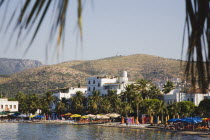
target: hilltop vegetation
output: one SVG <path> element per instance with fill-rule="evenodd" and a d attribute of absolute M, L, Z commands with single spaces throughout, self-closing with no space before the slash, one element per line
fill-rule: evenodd
<path fill-rule="evenodd" d="M 137 54 L 139 55 L 121 56 L 113 57 L 96 60 L 80 61 L 71 61 L 58 64 L 55 65 L 43 66 L 26 70 L 12 75 L 8 79 L 8 77 L 4 80 L 2 82 L 0 77 L 0 90 L 4 92 L 9 93 L 11 96 L 15 94 L 19 91 L 26 93 L 38 93 L 42 94 L 46 92 L 51 89 L 68 87 L 73 86 L 77 86 L 79 82 L 83 86 L 85 86 L 87 77 L 99 75 L 108 75 L 110 74 L 116 76 L 120 76 L 123 70 L 128 71 L 129 80 L 135 81 L 141 78 L 153 80 L 162 79 L 166 77 L 171 77 L 169 78 L 178 77 L 182 77 L 182 71 L 180 68 L 180 61 L 169 59 L 149 55 Z"/>

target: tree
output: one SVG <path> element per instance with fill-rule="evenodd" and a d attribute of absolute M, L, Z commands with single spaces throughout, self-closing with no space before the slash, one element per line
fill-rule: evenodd
<path fill-rule="evenodd" d="M 207 117 L 210 115 L 210 108 L 209 110 L 210 106 L 210 99 L 206 99 L 202 100 L 199 104 L 198 109 L 197 109 L 202 116 Z"/>
<path fill-rule="evenodd" d="M 85 98 L 82 92 L 81 91 L 77 91 L 75 96 L 71 98 L 72 103 L 71 104 L 71 108 L 73 108 L 73 111 L 80 114 L 84 111 L 85 107 Z"/>
<path fill-rule="evenodd" d="M 138 121 L 139 110 L 139 106 L 142 101 L 142 99 L 141 95 L 137 92 L 133 95 L 133 99 L 132 103 L 136 111 L 136 117 Z"/>
<path fill-rule="evenodd" d="M 160 114 L 161 118 L 161 120 L 162 124 L 164 120 L 162 119 L 164 119 L 164 115 L 167 115 L 168 113 L 168 111 L 166 107 L 166 105 L 162 100 L 158 103 L 160 103 L 158 109 L 158 114 Z"/>
<path fill-rule="evenodd" d="M 112 111 L 111 102 L 107 99 L 106 98 L 102 100 L 101 104 L 101 108 L 99 109 L 101 109 L 101 113 L 110 113 Z"/>
<path fill-rule="evenodd" d="M 121 114 L 126 116 L 127 117 L 128 117 L 128 113 L 129 113 L 134 110 L 132 109 L 131 105 L 127 102 L 122 102 L 121 107 Z"/>
<path fill-rule="evenodd" d="M 42 110 L 42 113 L 44 113 L 48 114 L 50 111 L 50 107 L 51 105 L 56 103 L 56 101 L 55 97 L 53 97 L 51 92 L 47 92 L 40 100 L 41 100 L 40 104 L 41 103 L 40 109 Z"/>
<path fill-rule="evenodd" d="M 27 94 L 26 96 L 27 100 L 26 100 L 28 107 L 29 114 L 30 113 L 35 114 L 35 113 L 37 110 L 38 109 L 42 108 L 41 107 L 40 103 L 40 99 L 37 94 L 33 94 L 31 95 Z"/>
<path fill-rule="evenodd" d="M 62 114 L 65 113 L 66 110 L 65 105 L 63 102 L 58 102 L 57 106 L 56 107 L 56 111 L 58 114 Z"/>
<path fill-rule="evenodd" d="M 27 106 L 28 108 L 28 106 L 26 102 L 26 95 L 24 93 L 20 92 L 18 92 L 15 97 L 15 99 L 18 101 L 19 105 L 19 109 L 18 107 L 19 111 L 19 112 L 24 113 L 29 113 L 28 110 Z"/>
<path fill-rule="evenodd" d="M 172 81 L 167 81 L 163 86 L 163 91 L 165 94 L 169 93 L 173 88 L 174 90 L 174 85 Z"/>
<path fill-rule="evenodd" d="M 192 116 L 196 106 L 195 105 L 193 102 L 189 101 L 181 101 L 183 102 L 178 102 L 177 105 L 179 106 L 180 110 L 180 115 L 185 116 Z"/>
<path fill-rule="evenodd" d="M 93 95 L 88 98 L 88 108 L 89 112 L 96 114 L 97 113 L 100 111 L 100 105 L 101 101 L 100 92 L 96 90 L 97 91 L 93 91 L 92 94 Z"/>
<path fill-rule="evenodd" d="M 168 106 L 167 107 L 168 111 L 171 116 L 172 114 L 174 119 L 175 117 L 175 115 L 179 115 L 181 108 L 180 110 L 180 106 L 178 106 L 178 102 L 177 104 L 176 102 Z"/>

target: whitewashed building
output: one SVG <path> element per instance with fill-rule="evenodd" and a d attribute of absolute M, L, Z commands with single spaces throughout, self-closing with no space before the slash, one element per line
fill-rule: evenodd
<path fill-rule="evenodd" d="M 197 107 L 201 101 L 205 98 L 209 98 L 210 96 L 210 92 L 206 94 L 198 93 L 185 93 L 178 91 L 180 90 L 175 89 L 171 91 L 167 94 L 163 95 L 164 97 L 164 102 L 168 103 L 166 104 L 171 104 L 175 102 L 188 101 L 190 101 L 193 102 Z"/>
<path fill-rule="evenodd" d="M 68 98 L 72 98 L 71 97 L 76 95 L 76 92 L 80 91 L 80 92 L 84 93 L 84 96 L 86 96 L 87 90 L 87 88 L 79 88 L 69 87 L 71 88 L 63 89 L 58 89 L 58 92 L 52 94 L 54 95 L 51 96 L 54 96 L 58 98 L 60 100 L 63 98 L 70 99 Z"/>
<path fill-rule="evenodd" d="M 8 99 L 2 99 L 1 97 L 0 102 L 0 112 L 7 111 L 13 112 L 17 112 L 18 110 L 18 101 L 8 101 Z"/>
<path fill-rule="evenodd" d="M 86 95 L 87 93 L 87 88 L 77 88 L 72 87 L 64 89 L 59 89 L 57 90 L 58 92 L 52 94 L 52 96 L 56 97 L 60 100 L 62 100 L 62 98 L 64 98 L 68 99 L 76 95 L 76 92 L 80 91 L 81 92 L 85 95 L 83 96 L 88 96 Z M 52 111 L 55 110 L 56 106 L 53 102 L 50 106 Z"/>
<path fill-rule="evenodd" d="M 123 71 L 122 77 L 106 76 L 108 75 L 101 77 L 91 77 L 87 78 L 87 96 L 91 96 L 93 91 L 99 91 L 101 96 L 107 95 L 108 94 L 108 90 L 116 90 L 117 92 L 117 94 L 119 94 L 123 91 L 125 90 L 126 85 L 130 84 L 131 82 L 128 81 L 127 72 L 128 71 Z"/>

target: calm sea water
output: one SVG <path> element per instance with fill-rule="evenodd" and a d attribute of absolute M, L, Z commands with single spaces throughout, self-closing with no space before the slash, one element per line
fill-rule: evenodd
<path fill-rule="evenodd" d="M 94 139 L 103 140 L 101 139 L 110 140 L 120 140 L 127 139 L 131 140 L 135 139 L 150 140 L 188 140 L 186 139 L 195 140 L 205 140 L 210 139 L 210 137 L 206 137 L 191 135 L 186 135 L 168 132 L 151 130 L 134 129 L 118 128 L 109 127 L 91 126 L 70 125 L 60 124 L 39 124 L 19 123 L 0 123 L 0 139 L 3 140 L 81 140 L 90 140 Z"/>

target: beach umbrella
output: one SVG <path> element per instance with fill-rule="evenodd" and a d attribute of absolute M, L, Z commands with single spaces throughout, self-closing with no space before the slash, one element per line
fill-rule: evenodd
<path fill-rule="evenodd" d="M 29 118 L 33 118 L 37 115 L 32 115 L 30 116 L 29 117 Z"/>
<path fill-rule="evenodd" d="M 171 119 L 169 119 L 168 122 L 174 122 L 181 121 L 183 119 L 173 118 Z"/>
<path fill-rule="evenodd" d="M 96 116 L 97 115 L 89 114 L 85 116 L 88 116 L 86 117 L 95 118 Z"/>
<path fill-rule="evenodd" d="M 70 116 L 74 114 L 71 113 L 70 113 L 63 114 L 66 116 Z"/>
<path fill-rule="evenodd" d="M 75 114 L 70 117 L 74 118 L 81 117 L 81 115 L 77 114 Z"/>
<path fill-rule="evenodd" d="M 112 118 L 115 118 L 120 117 L 120 114 L 115 113 L 111 113 L 109 114 L 105 114 L 108 116 Z"/>
<path fill-rule="evenodd" d="M 101 117 L 99 118 L 104 119 L 109 119 L 110 117 L 106 115 L 101 115 Z"/>
<path fill-rule="evenodd" d="M 89 117 L 85 115 L 81 117 L 82 119 L 89 118 Z"/>
<path fill-rule="evenodd" d="M 34 116 L 34 118 L 43 118 L 45 117 L 41 115 L 38 115 Z"/>
<path fill-rule="evenodd" d="M 17 117 L 24 118 L 28 117 L 26 116 L 28 115 L 20 114 L 22 115 L 18 115 Z"/>

